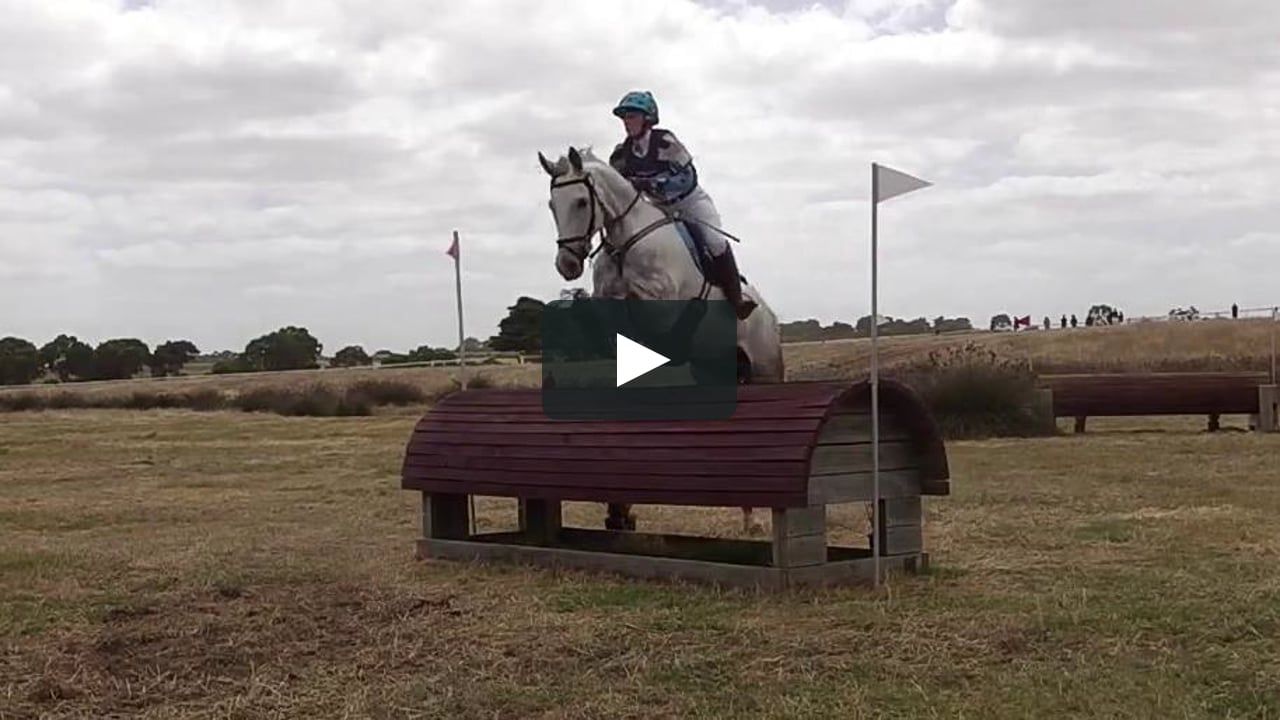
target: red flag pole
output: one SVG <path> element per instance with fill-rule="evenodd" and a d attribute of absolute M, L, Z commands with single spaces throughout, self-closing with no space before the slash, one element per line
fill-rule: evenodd
<path fill-rule="evenodd" d="M 460 244 L 458 231 L 454 230 L 452 234 L 452 243 L 447 253 L 454 259 L 455 269 L 455 281 L 458 324 L 458 332 L 459 380 L 461 389 L 466 390 L 467 382 L 465 366 L 465 344 L 460 265 Z"/>

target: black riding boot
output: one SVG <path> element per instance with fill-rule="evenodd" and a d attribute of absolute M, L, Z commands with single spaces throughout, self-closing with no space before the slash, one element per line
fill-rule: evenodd
<path fill-rule="evenodd" d="M 721 255 L 712 257 L 712 269 L 715 283 L 722 289 L 730 303 L 734 306 L 736 314 L 739 319 L 746 319 L 753 312 L 757 305 L 754 301 L 743 296 L 741 289 L 741 279 L 731 245 Z"/>

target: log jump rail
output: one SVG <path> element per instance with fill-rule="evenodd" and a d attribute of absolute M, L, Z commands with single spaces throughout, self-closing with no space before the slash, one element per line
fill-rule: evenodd
<path fill-rule="evenodd" d="M 555 421 L 543 416 L 539 390 L 486 389 L 455 392 L 420 418 L 406 446 L 400 487 L 422 493 L 421 536 L 417 541 L 417 558 L 495 561 L 576 568 L 650 579 L 679 579 L 767 589 L 871 582 L 874 575 L 872 549 L 828 544 L 827 504 L 873 501 L 869 383 L 791 382 L 739 386 L 736 415 L 722 421 Z M 880 380 L 881 571 L 918 572 L 928 565 L 922 535 L 922 496 L 950 494 L 948 459 L 938 428 L 924 403 L 906 386 L 890 380 Z M 771 508 L 773 533 L 767 541 L 566 527 L 560 505 L 566 501 L 694 506 Z M 505 532 L 471 533 L 468 495 L 517 497 L 519 529 Z"/>
<path fill-rule="evenodd" d="M 1044 402 L 1052 404 L 1054 417 L 1074 417 L 1076 433 L 1084 432 L 1087 418 L 1091 416 L 1105 417 L 1179 415 L 1207 415 L 1209 431 L 1219 430 L 1219 416 L 1226 414 L 1250 415 L 1252 427 L 1261 433 L 1277 431 L 1277 404 L 1280 400 L 1280 394 L 1267 373 L 1243 372 L 1208 372 L 1204 373 L 1134 373 L 1042 375 L 1038 383 L 1045 395 Z"/>

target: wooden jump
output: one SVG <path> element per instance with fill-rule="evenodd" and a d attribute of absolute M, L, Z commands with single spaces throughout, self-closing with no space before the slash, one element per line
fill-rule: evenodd
<path fill-rule="evenodd" d="M 419 420 L 406 446 L 401 488 L 421 492 L 422 504 L 418 557 L 512 562 L 603 571 L 634 577 L 689 580 L 765 589 L 870 582 L 874 574 L 871 548 L 838 546 L 828 543 L 826 507 L 831 503 L 873 502 L 869 384 L 865 383 L 798 382 L 739 386 L 736 415 L 723 421 L 558 421 L 545 418 L 538 389 L 481 389 L 453 393 Z M 905 385 L 881 379 L 880 510 L 883 519 L 879 539 L 882 571 L 919 571 L 927 565 L 922 532 L 922 496 L 950 494 L 947 454 L 936 424 L 922 401 Z M 565 500 L 694 506 L 771 508 L 773 536 L 768 540 L 745 540 L 565 527 L 560 508 Z M 468 496 L 508 496 L 519 499 L 518 530 L 471 534 Z"/>
<path fill-rule="evenodd" d="M 1209 430 L 1218 430 L 1218 416 L 1225 414 L 1243 414 L 1252 416 L 1257 431 L 1272 432 L 1277 431 L 1277 402 L 1280 396 L 1266 373 L 1246 372 L 1208 372 L 1204 373 L 1134 373 L 1055 375 L 1040 376 L 1039 384 L 1046 392 L 1055 417 L 1075 417 L 1075 432 L 1084 432 L 1086 419 L 1091 416 L 1113 416 L 1205 415 L 1209 417 Z"/>

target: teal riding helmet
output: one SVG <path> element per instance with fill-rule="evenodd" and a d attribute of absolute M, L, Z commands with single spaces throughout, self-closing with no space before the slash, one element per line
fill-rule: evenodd
<path fill-rule="evenodd" d="M 613 114 L 618 117 L 622 117 L 627 111 L 636 111 L 642 113 L 654 124 L 659 123 L 659 115 L 657 103 L 650 91 L 633 91 L 627 93 L 613 110 Z"/>

